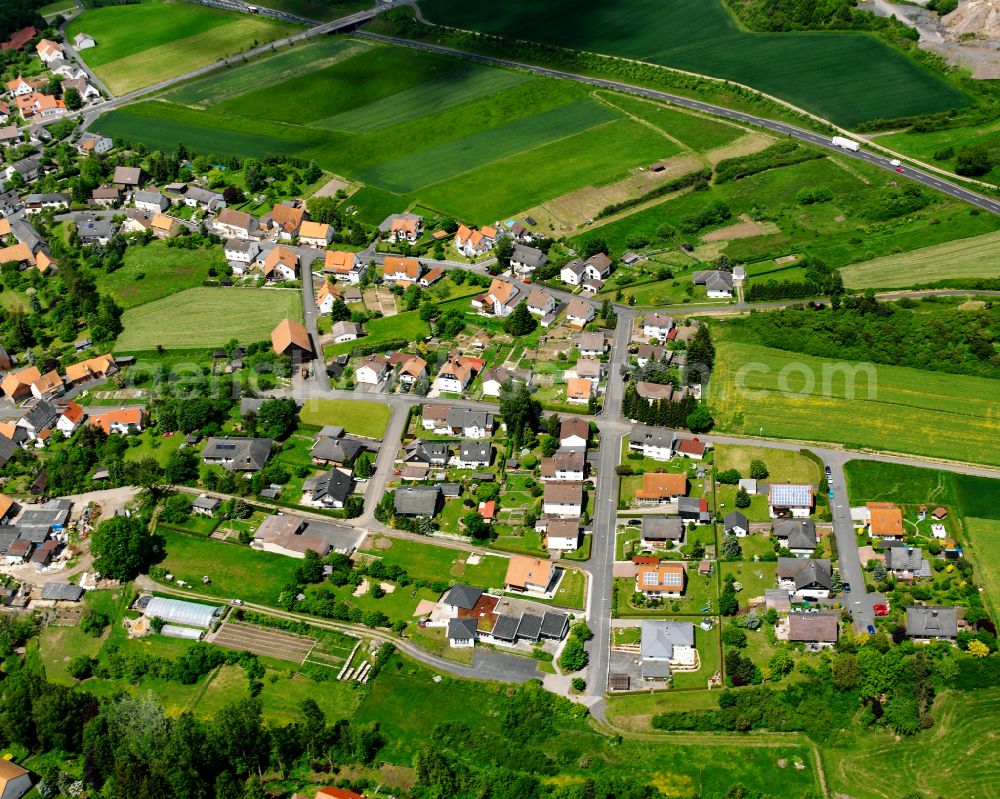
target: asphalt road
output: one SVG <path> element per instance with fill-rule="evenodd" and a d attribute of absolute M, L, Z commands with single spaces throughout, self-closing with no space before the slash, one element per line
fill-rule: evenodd
<path fill-rule="evenodd" d="M 824 148 L 855 159 L 862 160 L 891 172 L 898 171 L 891 163 L 891 159 L 863 149 L 854 152 L 834 146 L 830 136 L 826 136 L 791 125 L 664 92 L 636 86 L 623 82 L 578 75 L 573 73 L 525 64 L 516 61 L 480 55 L 442 46 L 368 33 L 359 33 L 355 35 L 411 48 L 453 56 L 488 65 L 522 70 L 543 76 L 552 77 L 644 97 L 759 127 Z M 931 173 L 907 166 L 900 176 L 937 190 L 989 212 L 1000 215 L 1000 201 L 959 186 Z"/>

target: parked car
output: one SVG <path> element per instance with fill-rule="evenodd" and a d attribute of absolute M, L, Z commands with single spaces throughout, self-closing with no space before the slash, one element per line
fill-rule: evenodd
<path fill-rule="evenodd" d="M 889 612 L 888 606 L 885 604 L 874 604 L 873 607 L 874 615 L 877 617 L 887 617 Z"/>
<path fill-rule="evenodd" d="M 833 499 L 834 497 L 834 491 L 831 487 L 828 492 L 828 495 L 830 499 Z"/>
<path fill-rule="evenodd" d="M 231 601 L 231 605 L 236 606 L 242 606 L 246 603 L 243 600 L 239 599 L 232 599 Z"/>
<path fill-rule="evenodd" d="M 641 526 L 642 522 L 640 519 L 630 519 L 627 523 L 628 526 Z"/>
<path fill-rule="evenodd" d="M 851 586 L 849 582 L 844 582 L 843 585 L 843 593 L 848 594 L 851 590 Z"/>
<path fill-rule="evenodd" d="M 867 632 L 873 636 L 876 632 L 875 626 L 871 624 L 870 623 L 867 627 Z"/>

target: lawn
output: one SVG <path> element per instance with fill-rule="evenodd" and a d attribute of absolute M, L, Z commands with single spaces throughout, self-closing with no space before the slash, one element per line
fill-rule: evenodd
<path fill-rule="evenodd" d="M 898 117 L 939 112 L 968 103 L 970 98 L 871 35 L 837 32 L 750 33 L 741 29 L 721 0 L 707 0 L 696 4 L 675 0 L 616 0 L 578 14 L 579 7 L 568 0 L 556 0 L 542 4 L 517 0 L 500 9 L 483 5 L 471 7 L 459 0 L 422 0 L 420 7 L 431 22 L 453 25 L 486 33 L 538 40 L 550 44 L 641 60 L 744 83 L 848 127 L 875 117 Z"/>
<path fill-rule="evenodd" d="M 200 285 L 208 276 L 208 268 L 213 265 L 221 276 L 229 273 L 229 269 L 221 247 L 211 247 L 200 250 L 185 250 L 178 247 L 168 247 L 166 241 L 152 241 L 144 247 L 128 247 L 125 251 L 125 266 L 113 272 L 99 272 L 97 276 L 97 288 L 112 295 L 123 308 L 130 308 Z"/>
<path fill-rule="evenodd" d="M 360 724 L 376 721 L 387 742 L 379 757 L 389 763 L 410 766 L 417 751 L 431 739 L 438 725 L 451 723 L 476 732 L 483 749 L 463 747 L 463 754 L 482 763 L 503 751 L 512 763 L 523 763 L 528 772 L 539 755 L 562 764 L 560 778 L 576 782 L 586 778 L 634 777 L 637 762 L 642 764 L 643 773 L 656 785 L 672 786 L 664 795 L 686 796 L 696 789 L 702 796 L 721 795 L 738 781 L 752 790 L 766 790 L 777 799 L 798 799 L 813 787 L 814 776 L 808 750 L 787 738 L 752 742 L 739 737 L 666 736 L 661 740 L 607 739 L 584 721 L 561 716 L 537 726 L 529 721 L 512 730 L 509 720 L 516 712 L 508 693 L 495 685 L 436 675 L 418 664 L 396 657 L 373 683 L 353 719 Z M 805 769 L 780 768 L 778 759 L 805 761 Z M 589 755 L 585 765 L 579 765 L 581 751 Z M 674 792 L 681 785 L 684 793 Z"/>
<path fill-rule="evenodd" d="M 300 412 L 300 421 L 305 424 L 320 426 L 331 424 L 344 427 L 347 432 L 381 441 L 391 417 L 391 410 L 388 405 L 373 401 L 314 399 L 306 400 Z"/>
<path fill-rule="evenodd" d="M 737 593 L 737 597 L 742 608 L 746 608 L 750 599 L 763 596 L 765 589 L 776 588 L 776 578 L 777 564 L 773 562 L 721 562 L 722 578 L 731 573 L 742 586 L 742 590 Z"/>
<path fill-rule="evenodd" d="M 165 466 L 171 455 L 179 449 L 185 438 L 182 434 L 177 434 L 167 437 L 160 436 L 149 429 L 137 437 L 129 441 L 136 440 L 140 442 L 138 446 L 127 448 L 123 458 L 128 461 L 138 461 L 148 457 L 157 461 L 161 466 Z"/>
<path fill-rule="evenodd" d="M 239 598 L 249 602 L 275 605 L 283 585 L 294 581 L 294 573 L 299 563 L 296 559 L 255 550 L 242 545 L 213 541 L 199 536 L 160 529 L 159 533 L 165 540 L 166 556 L 160 565 L 174 576 L 192 584 L 195 591 L 224 599 Z M 204 574 L 211 578 L 211 584 L 203 585 L 201 579 Z"/>
<path fill-rule="evenodd" d="M 302 299 L 299 291 L 252 289 L 196 287 L 126 310 L 122 318 L 124 329 L 117 342 L 117 350 L 139 350 L 152 349 L 160 345 L 168 349 L 207 347 L 224 344 L 227 340 L 256 341 L 267 338 L 275 325 L 285 317 L 302 320 Z"/>
<path fill-rule="evenodd" d="M 904 254 L 895 254 L 849 266 L 842 271 L 844 282 L 851 289 L 890 289 L 937 283 L 941 281 L 983 278 L 995 278 L 997 274 L 997 264 L 1000 259 L 1000 231 L 956 240 L 911 251 Z"/>
<path fill-rule="evenodd" d="M 717 613 L 718 582 L 715 574 L 708 577 L 698 576 L 696 563 L 688 563 L 687 583 L 683 597 L 679 599 L 665 598 L 661 607 L 636 608 L 631 605 L 631 599 L 635 591 L 635 578 L 614 578 L 613 616 L 617 618 L 640 617 L 656 617 L 665 614 L 678 614 L 694 616 Z"/>
<path fill-rule="evenodd" d="M 969 550 L 966 554 L 973 558 L 977 567 L 978 579 L 985 590 L 989 604 L 995 617 L 1000 609 L 1000 521 L 992 519 L 965 518 L 966 540 Z"/>
<path fill-rule="evenodd" d="M 402 338 L 411 342 L 421 341 L 430 335 L 430 330 L 428 324 L 420 319 L 418 311 L 407 311 L 393 316 L 378 318 L 365 323 L 366 336 L 361 340 L 325 346 L 323 351 L 327 357 L 348 353 L 359 345 L 367 346 L 378 342 Z"/>
<path fill-rule="evenodd" d="M 42 631 L 39 638 L 39 656 L 49 681 L 67 685 L 77 682 L 67 674 L 66 667 L 70 659 L 77 655 L 87 655 L 95 658 L 101 649 L 108 634 L 108 629 L 103 636 L 95 637 L 84 632 L 77 626 L 64 626 L 48 625 Z M 119 619 L 125 594 L 121 592 L 109 591 L 88 591 L 85 595 L 82 603 L 84 610 L 93 610 L 105 614 L 110 621 L 112 630 Z"/>
<path fill-rule="evenodd" d="M 48 17 L 67 12 L 77 7 L 77 0 L 59 0 L 42 7 L 37 11 L 44 17 Z"/>
<path fill-rule="evenodd" d="M 996 385 L 989 379 L 923 371 L 910 368 L 834 361 L 752 345 L 720 342 L 709 399 L 717 431 L 839 443 L 855 448 L 891 451 L 1000 465 L 1000 422 L 994 414 Z M 943 426 L 949 435 L 937 435 Z"/>
<path fill-rule="evenodd" d="M 262 17 L 234 14 L 192 3 L 180 2 L 143 2 L 138 4 L 90 9 L 69 23 L 66 29 L 67 38 L 72 39 L 77 33 L 85 32 L 95 38 L 97 46 L 82 52 L 81 56 L 115 95 L 121 95 L 209 64 L 263 42 L 279 38 L 296 30 L 296 26 Z"/>
<path fill-rule="evenodd" d="M 468 552 L 435 545 L 377 536 L 366 552 L 381 557 L 387 565 L 397 565 L 403 568 L 415 579 L 431 582 L 436 581 L 447 581 L 460 582 L 483 588 L 497 588 L 503 586 L 509 559 L 493 555 L 482 555 L 479 565 L 467 565 Z"/>
<path fill-rule="evenodd" d="M 1000 780 L 1000 760 L 989 753 L 994 750 L 992 738 L 981 733 L 985 729 L 995 729 L 1000 722 L 1000 688 L 974 692 L 947 691 L 938 696 L 930 714 L 935 719 L 934 727 L 924 734 L 901 739 L 886 731 L 856 734 L 852 737 L 840 738 L 822 748 L 821 753 L 831 790 L 836 794 L 848 794 L 856 799 L 892 799 L 905 795 L 920 796 L 995 797 Z M 928 769 L 928 745 L 933 745 L 934 767 Z"/>
<path fill-rule="evenodd" d="M 749 478 L 751 460 L 762 460 L 767 467 L 769 474 L 767 480 L 773 482 L 802 482 L 814 484 L 818 483 L 821 477 L 820 466 L 812 459 L 796 451 L 763 447 L 719 444 L 714 447 L 714 461 L 719 472 L 735 468 L 743 478 Z"/>
<path fill-rule="evenodd" d="M 279 10 L 308 19 L 320 21 L 333 20 L 372 7 L 372 0 L 269 0 L 267 7 L 271 9 Z"/>

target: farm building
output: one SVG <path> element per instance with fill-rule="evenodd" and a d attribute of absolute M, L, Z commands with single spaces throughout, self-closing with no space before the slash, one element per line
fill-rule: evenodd
<path fill-rule="evenodd" d="M 190 627 L 209 628 L 214 622 L 216 617 L 220 612 L 222 608 L 187 601 L 153 596 L 143 609 L 143 615 L 147 618 L 162 618 L 165 622 Z"/>
<path fill-rule="evenodd" d="M 274 329 L 271 335 L 272 345 L 276 354 L 283 355 L 293 355 L 298 354 L 312 358 L 313 352 L 312 344 L 307 330 L 304 325 L 286 317 Z"/>

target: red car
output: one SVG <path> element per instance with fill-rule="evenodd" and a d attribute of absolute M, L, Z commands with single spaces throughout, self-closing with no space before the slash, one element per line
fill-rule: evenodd
<path fill-rule="evenodd" d="M 904 173 L 904 168 L 900 166 L 899 166 L 895 168 L 896 172 L 900 173 Z"/>
<path fill-rule="evenodd" d="M 874 604 L 873 607 L 874 615 L 877 617 L 884 617 L 888 616 L 888 606 L 885 604 Z"/>

